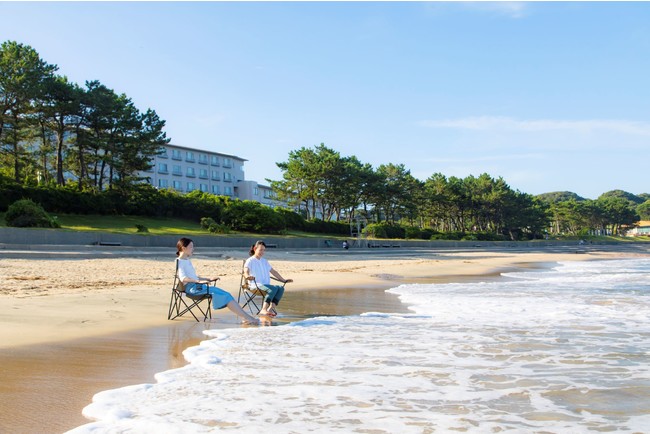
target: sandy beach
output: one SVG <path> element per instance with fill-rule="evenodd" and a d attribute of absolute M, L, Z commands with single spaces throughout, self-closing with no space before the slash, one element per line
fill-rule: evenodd
<path fill-rule="evenodd" d="M 153 373 L 184 365 L 182 351 L 203 339 L 202 331 L 209 328 L 240 327 L 235 316 L 226 310 L 219 311 L 210 322 L 197 323 L 191 318 L 167 321 L 166 317 L 173 276 L 174 249 L 90 251 L 3 251 L 0 272 L 5 284 L 0 291 L 0 360 L 3 366 L 1 376 L 0 432 L 62 432 L 86 422 L 80 411 L 100 390 L 153 381 Z M 520 267 L 540 267 L 560 261 L 588 260 L 647 254 L 647 248 L 594 248 L 455 250 L 390 249 L 386 250 L 268 251 L 266 257 L 283 276 L 295 280 L 288 287 L 281 308 L 284 317 L 274 321 L 274 325 L 321 315 L 351 315 L 369 311 L 406 312 L 407 308 L 394 296 L 383 291 L 407 282 L 445 282 L 462 280 L 498 278 L 500 272 Z M 236 295 L 245 250 L 203 249 L 198 245 L 193 261 L 199 275 L 221 275 L 219 286 Z"/>

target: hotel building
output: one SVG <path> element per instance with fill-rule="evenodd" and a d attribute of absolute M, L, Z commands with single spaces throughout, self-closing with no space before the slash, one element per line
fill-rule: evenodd
<path fill-rule="evenodd" d="M 271 188 L 250 180 L 245 180 L 244 171 L 244 164 L 247 160 L 237 156 L 168 144 L 163 146 L 164 152 L 154 157 L 152 169 L 146 172 L 141 172 L 138 176 L 147 177 L 152 186 L 163 189 L 170 188 L 182 193 L 188 193 L 196 190 L 243 200 L 254 200 L 272 207 L 283 205 L 283 202 L 275 200 Z"/>

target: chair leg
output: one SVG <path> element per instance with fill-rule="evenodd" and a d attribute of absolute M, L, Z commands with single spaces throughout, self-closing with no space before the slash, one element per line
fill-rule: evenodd
<path fill-rule="evenodd" d="M 261 307 L 256 304 L 255 299 L 256 295 L 254 294 L 244 293 L 245 302 L 242 306 L 242 309 L 245 309 L 247 307 L 252 315 L 256 315 L 260 313 Z"/>
<path fill-rule="evenodd" d="M 173 293 L 170 302 L 170 307 L 168 315 L 168 320 L 173 320 L 189 312 L 197 322 L 200 322 L 199 317 L 193 312 L 193 308 L 197 308 L 203 316 L 203 321 L 205 321 L 212 318 L 211 313 L 212 296 L 210 295 L 197 299 L 192 299 L 192 301 L 189 305 L 183 298 L 181 294 Z M 201 303 L 205 300 L 207 300 L 207 305 L 206 309 L 202 308 Z"/>

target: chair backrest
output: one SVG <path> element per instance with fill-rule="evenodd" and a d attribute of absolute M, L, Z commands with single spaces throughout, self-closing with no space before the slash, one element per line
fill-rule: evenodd
<path fill-rule="evenodd" d="M 178 257 L 175 261 L 175 272 L 174 279 L 173 290 L 178 292 L 181 293 L 185 293 L 185 287 L 183 283 L 180 279 L 178 275 L 178 268 L 179 266 Z"/>
<path fill-rule="evenodd" d="M 242 267 L 240 277 L 240 288 L 246 290 L 248 290 L 250 288 L 248 280 L 244 278 L 244 267 L 246 262 L 245 258 L 242 262 Z"/>
<path fill-rule="evenodd" d="M 179 280 L 181 279 L 176 279 L 177 281 L 173 289 L 178 292 L 181 293 L 185 293 L 185 288 L 184 284 Z"/>

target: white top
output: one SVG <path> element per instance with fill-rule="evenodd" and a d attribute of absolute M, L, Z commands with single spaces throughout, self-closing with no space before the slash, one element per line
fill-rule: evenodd
<path fill-rule="evenodd" d="M 257 259 L 255 256 L 250 256 L 246 261 L 244 265 L 245 268 L 248 268 L 249 274 L 255 277 L 255 283 L 263 285 L 270 285 L 270 271 L 272 268 L 268 261 L 264 258 Z"/>
<path fill-rule="evenodd" d="M 198 280 L 198 277 L 194 268 L 190 260 L 188 259 L 177 259 L 178 263 L 178 277 L 182 283 L 186 277 L 194 280 Z"/>

